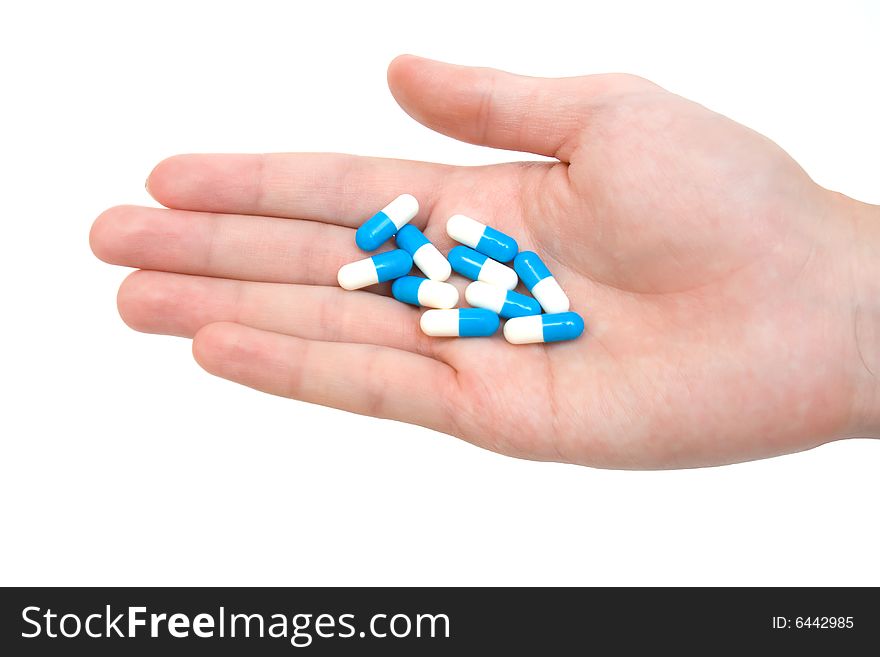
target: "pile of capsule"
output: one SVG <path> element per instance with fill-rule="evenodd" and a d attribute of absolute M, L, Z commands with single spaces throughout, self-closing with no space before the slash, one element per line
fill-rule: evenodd
<path fill-rule="evenodd" d="M 503 332 L 508 343 L 517 344 L 565 341 L 579 337 L 584 329 L 583 319 L 577 313 L 569 311 L 570 303 L 565 293 L 537 254 L 530 251 L 519 252 L 517 243 L 512 237 L 461 214 L 450 217 L 446 227 L 449 236 L 464 246 L 455 246 L 445 258 L 419 229 L 408 223 L 418 214 L 419 204 L 415 197 L 406 193 L 395 199 L 356 230 L 356 244 L 364 251 L 374 251 L 395 235 L 398 249 L 341 266 L 337 281 L 345 290 L 353 290 L 392 280 L 392 295 L 400 302 L 430 308 L 421 315 L 420 326 L 425 335 L 442 337 L 472 337 L 493 335 L 499 327 L 499 317 L 506 319 Z M 453 271 L 473 281 L 466 288 L 465 299 L 473 308 L 455 308 L 459 301 L 458 288 L 446 282 Z M 520 279 L 534 298 L 514 291 Z M 409 275 L 413 263 L 427 278 Z M 501 264 L 513 260 L 513 268 Z"/>

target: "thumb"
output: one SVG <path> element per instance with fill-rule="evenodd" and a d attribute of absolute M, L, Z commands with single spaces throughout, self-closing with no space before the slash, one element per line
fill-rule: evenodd
<path fill-rule="evenodd" d="M 566 160 L 575 145 L 578 134 L 588 118 L 591 102 L 604 93 L 618 90 L 622 80 L 629 76 L 601 75 L 554 79 L 520 76 L 493 69 L 458 66 L 409 55 L 401 55 L 392 62 L 388 70 L 388 84 L 395 99 L 410 116 L 430 128 L 463 141 L 504 149 L 530 152 Z"/>

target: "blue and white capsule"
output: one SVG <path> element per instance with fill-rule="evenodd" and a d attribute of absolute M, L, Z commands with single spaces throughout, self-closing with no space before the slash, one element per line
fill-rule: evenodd
<path fill-rule="evenodd" d="M 450 252 L 448 256 L 452 269 L 463 276 L 472 280 L 485 282 L 509 290 L 513 290 L 519 281 L 514 270 L 466 246 L 456 246 Z"/>
<path fill-rule="evenodd" d="M 500 322 L 498 315 L 488 310 L 477 308 L 462 308 L 460 309 L 447 309 L 429 310 L 422 314 L 420 324 L 422 331 L 429 336 L 442 337 L 480 337 L 491 336 L 497 331 Z"/>
<path fill-rule="evenodd" d="M 517 242 L 511 237 L 468 216 L 457 214 L 449 218 L 447 222 L 447 234 L 453 239 L 499 262 L 508 262 L 514 258 L 518 251 Z"/>
<path fill-rule="evenodd" d="M 475 281 L 467 286 L 465 293 L 466 301 L 472 306 L 486 309 L 498 314 L 503 318 L 509 318 L 541 314 L 541 308 L 537 300 L 514 291 L 479 281 Z"/>
<path fill-rule="evenodd" d="M 445 281 L 450 277 L 452 270 L 450 264 L 442 254 L 425 236 L 416 226 L 409 224 L 402 227 L 397 234 L 396 241 L 398 247 L 404 249 L 412 256 L 415 266 L 423 272 L 429 279 L 437 281 Z"/>
<path fill-rule="evenodd" d="M 404 250 L 399 249 L 385 252 L 368 258 L 343 265 L 339 270 L 337 278 L 339 285 L 346 290 L 354 290 L 395 279 L 408 274 L 413 264 L 411 256 Z"/>
<path fill-rule="evenodd" d="M 564 313 L 570 309 L 570 300 L 539 256 L 531 251 L 525 251 L 516 256 L 514 263 L 514 269 L 532 295 L 536 298 L 546 313 Z"/>
<path fill-rule="evenodd" d="M 564 313 L 546 314 L 513 318 L 505 323 L 503 331 L 505 339 L 512 344 L 547 343 L 573 340 L 579 337 L 584 331 L 584 322 L 581 316 L 574 312 L 562 312 Z"/>
<path fill-rule="evenodd" d="M 369 219 L 357 229 L 355 239 L 357 246 L 364 251 L 373 251 L 377 249 L 385 242 L 395 235 L 400 229 L 414 218 L 418 212 L 419 206 L 417 199 L 409 194 L 404 194 L 397 197 L 381 210 Z"/>
<path fill-rule="evenodd" d="M 392 295 L 399 301 L 413 305 L 439 309 L 450 309 L 455 307 L 459 300 L 459 292 L 455 286 L 447 283 L 414 276 L 405 276 L 395 280 L 392 286 Z"/>

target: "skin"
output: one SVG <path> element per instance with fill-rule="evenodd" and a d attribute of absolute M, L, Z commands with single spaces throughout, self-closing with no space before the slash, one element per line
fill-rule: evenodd
<path fill-rule="evenodd" d="M 431 129 L 471 143 L 550 156 L 553 161 L 462 167 L 333 154 L 183 155 L 162 161 L 148 177 L 148 192 L 166 208 L 114 207 L 99 216 L 91 232 L 91 248 L 104 261 L 138 269 L 122 283 L 117 301 L 123 320 L 135 330 L 193 338 L 193 356 L 208 372 L 273 394 L 430 427 L 506 455 L 614 468 L 674 468 L 723 464 L 804 450 L 838 438 L 880 435 L 880 284 L 880 209 L 822 189 L 773 141 L 638 77 L 618 74 L 544 80 L 402 56 L 392 63 L 387 76 L 393 95 L 408 114 Z M 441 339 L 425 337 L 418 328 L 419 310 L 387 297 L 387 287 L 347 293 L 335 284 L 339 266 L 366 256 L 354 245 L 354 228 L 403 191 L 414 194 L 422 204 L 415 223 L 445 253 L 455 244 L 445 234 L 445 219 L 457 212 L 473 216 L 517 238 L 521 248 L 539 252 L 587 323 L 583 337 L 567 344 L 511 346 L 499 334 L 489 339 Z"/>

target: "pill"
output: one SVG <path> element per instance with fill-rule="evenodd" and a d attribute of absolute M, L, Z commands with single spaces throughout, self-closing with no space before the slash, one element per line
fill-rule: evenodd
<path fill-rule="evenodd" d="M 477 280 L 511 290 L 516 287 L 518 279 L 514 270 L 470 248 L 463 246 L 456 246 L 449 252 L 448 259 L 454 271 L 472 280 Z"/>
<path fill-rule="evenodd" d="M 531 251 L 525 251 L 516 256 L 514 263 L 514 269 L 532 295 L 536 298 L 546 313 L 562 313 L 568 311 L 570 307 L 570 302 L 567 296 L 538 255 Z"/>
<path fill-rule="evenodd" d="M 459 309 L 448 309 L 428 310 L 422 314 L 420 324 L 422 331 L 429 336 L 446 337 L 469 337 L 490 336 L 497 331 L 499 324 L 499 319 L 498 315 L 488 310 L 479 308 L 463 308 Z"/>
<path fill-rule="evenodd" d="M 448 283 L 430 280 L 425 278 L 413 276 L 406 276 L 396 279 L 392 285 L 392 295 L 399 301 L 417 306 L 422 306 L 439 309 L 450 309 L 455 307 L 459 300 L 459 293 L 456 287 Z"/>
<path fill-rule="evenodd" d="M 518 245 L 513 238 L 495 229 L 465 215 L 457 214 L 449 218 L 447 222 L 447 233 L 451 238 L 488 256 L 499 262 L 507 262 L 513 259 L 518 251 Z"/>
<path fill-rule="evenodd" d="M 442 254 L 424 235 L 417 227 L 409 224 L 400 229 L 396 237 L 398 247 L 405 250 L 412 256 L 415 266 L 421 270 L 428 278 L 437 281 L 447 281 L 452 271 L 450 264 Z"/>
<path fill-rule="evenodd" d="M 412 258 L 406 251 L 398 249 L 378 254 L 365 259 L 346 264 L 340 268 L 337 278 L 340 286 L 347 290 L 353 290 L 398 278 L 407 274 L 412 267 Z"/>
<path fill-rule="evenodd" d="M 380 211 L 374 215 L 358 228 L 355 235 L 355 240 L 358 247 L 365 251 L 372 251 L 376 249 L 392 237 L 406 224 L 414 218 L 418 212 L 419 206 L 417 199 L 409 194 L 404 194 L 397 197 Z"/>
<path fill-rule="evenodd" d="M 580 315 L 574 312 L 558 313 L 518 317 L 510 319 L 505 323 L 503 331 L 505 339 L 512 344 L 519 344 L 557 342 L 575 339 L 581 335 L 584 329 L 584 322 Z"/>
<path fill-rule="evenodd" d="M 479 281 L 475 281 L 467 286 L 465 293 L 466 301 L 472 306 L 486 309 L 498 314 L 503 318 L 508 318 L 541 314 L 541 308 L 537 300 L 511 290 Z"/>

